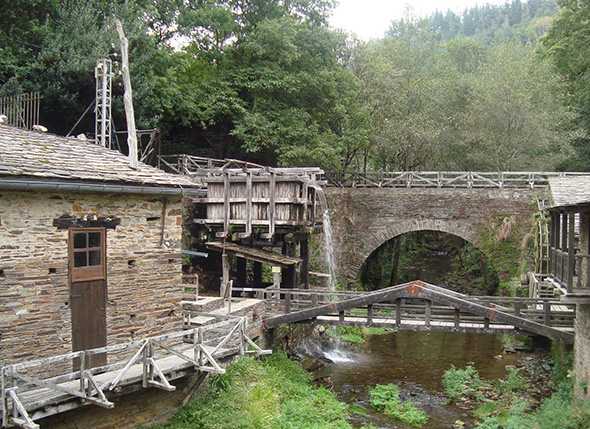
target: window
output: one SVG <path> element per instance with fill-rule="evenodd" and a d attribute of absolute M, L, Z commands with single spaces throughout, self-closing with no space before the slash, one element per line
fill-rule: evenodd
<path fill-rule="evenodd" d="M 105 278 L 105 232 L 104 228 L 84 229 L 70 229 L 70 251 L 71 277 L 72 281 L 85 281 L 103 279 Z"/>

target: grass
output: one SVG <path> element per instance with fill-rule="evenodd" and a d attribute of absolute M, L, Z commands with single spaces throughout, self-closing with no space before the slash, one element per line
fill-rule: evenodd
<path fill-rule="evenodd" d="M 223 375 L 212 377 L 206 392 L 183 408 L 166 424 L 152 427 L 152 429 L 331 429 L 352 429 L 347 420 L 349 412 L 347 405 L 338 401 L 333 393 L 324 388 L 314 386 L 308 373 L 282 353 L 276 353 L 262 361 L 251 358 L 241 358 L 231 365 Z"/>
<path fill-rule="evenodd" d="M 385 385 L 377 385 L 369 391 L 370 402 L 372 407 L 378 411 L 382 412 L 393 419 L 417 428 L 424 426 L 428 420 L 428 415 L 409 401 L 402 401 L 400 397 L 400 390 L 398 386 L 394 384 L 389 384 Z"/>
<path fill-rule="evenodd" d="M 390 333 L 392 331 L 386 328 L 374 327 L 337 326 L 327 330 L 329 336 L 352 344 L 361 344 L 365 342 L 370 335 L 382 335 Z"/>

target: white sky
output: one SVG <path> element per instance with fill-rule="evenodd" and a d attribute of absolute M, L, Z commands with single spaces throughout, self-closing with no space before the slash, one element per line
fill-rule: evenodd
<path fill-rule="evenodd" d="M 331 26 L 354 33 L 363 40 L 382 37 L 389 27 L 391 21 L 403 17 L 408 5 L 412 10 L 412 15 L 421 16 L 429 15 L 437 10 L 445 11 L 450 9 L 458 13 L 471 6 L 486 4 L 504 4 L 508 0 L 339 0 L 339 4 L 336 8 L 331 19 Z"/>

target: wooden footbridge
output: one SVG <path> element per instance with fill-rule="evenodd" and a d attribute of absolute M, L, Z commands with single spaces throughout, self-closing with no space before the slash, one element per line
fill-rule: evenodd
<path fill-rule="evenodd" d="M 286 324 L 315 320 L 330 324 L 387 327 L 410 330 L 438 330 L 462 332 L 469 331 L 490 333 L 526 334 L 540 336 L 567 343 L 573 343 L 574 333 L 575 306 L 563 304 L 560 300 L 477 296 L 466 295 L 420 281 L 415 281 L 372 292 L 331 292 L 327 290 L 259 289 L 236 289 L 235 292 L 250 293 L 254 292 L 259 299 L 265 299 L 270 310 L 269 315 L 263 322 L 264 327 L 271 328 Z"/>
<path fill-rule="evenodd" d="M 222 360 L 236 355 L 250 353 L 259 355 L 272 353 L 258 347 L 248 335 L 247 319 L 243 317 L 226 317 L 206 325 L 96 349 L 72 352 L 61 355 L 21 362 L 0 367 L 0 420 L 2 428 L 15 427 L 30 429 L 40 429 L 37 420 L 90 404 L 105 408 L 114 408 L 117 397 L 145 388 L 155 388 L 173 392 L 176 388 L 169 382 L 191 374 L 198 374 L 201 378 L 210 373 L 224 373 Z M 108 355 L 109 364 L 101 367 L 91 367 L 87 365 L 95 355 Z M 219 314 L 213 314 L 208 319 L 220 319 Z"/>

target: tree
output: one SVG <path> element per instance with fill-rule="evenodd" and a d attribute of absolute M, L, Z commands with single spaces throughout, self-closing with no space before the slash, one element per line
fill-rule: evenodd
<path fill-rule="evenodd" d="M 561 9 L 543 43 L 546 55 L 552 60 L 557 71 L 565 80 L 567 87 L 567 101 L 576 116 L 576 123 L 582 129 L 574 134 L 574 140 L 578 158 L 571 161 L 577 168 L 590 169 L 590 151 L 587 147 L 590 143 L 590 31 L 588 24 L 590 17 L 590 2 L 586 0 L 581 1 L 571 0 L 560 0 L 559 4 Z"/>

